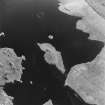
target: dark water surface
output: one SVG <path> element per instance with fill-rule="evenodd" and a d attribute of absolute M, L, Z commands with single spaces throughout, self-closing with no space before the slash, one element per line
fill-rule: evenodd
<path fill-rule="evenodd" d="M 1 16 L 0 22 L 1 20 L 0 30 L 6 33 L 5 37 L 0 39 L 1 43 L 1 47 L 9 47 L 14 49 L 18 56 L 21 56 L 23 53 L 26 57 L 26 61 L 22 64 L 24 65 L 26 69 L 21 79 L 25 82 L 22 84 L 15 82 L 15 84 L 7 84 L 5 87 L 6 92 L 10 95 L 14 97 L 15 97 L 14 104 L 15 105 L 40 105 L 47 101 L 48 99 L 52 99 L 54 105 L 64 105 L 77 104 L 81 104 L 83 103 L 78 100 L 77 100 L 72 89 L 63 86 L 65 80 L 65 76 L 58 71 L 57 70 L 54 66 L 51 66 L 46 63 L 45 62 L 43 58 L 43 53 L 39 48 L 37 45 L 37 42 L 48 42 L 55 46 L 56 49 L 62 52 L 62 55 L 67 72 L 68 73 L 71 67 L 79 63 L 90 61 L 97 55 L 103 46 L 104 45 L 100 42 L 94 41 L 90 41 L 86 38 L 88 38 L 88 34 L 82 33 L 82 32 L 75 29 L 75 24 L 76 22 L 79 18 L 69 16 L 60 12 L 57 8 L 58 6 L 57 1 L 45 0 L 41 1 L 41 0 L 34 1 L 30 0 L 30 2 L 27 0 L 27 2 L 22 2 L 25 0 L 11 0 L 5 1 L 2 0 L 1 5 L 1 13 L 0 18 Z M 54 39 L 49 41 L 48 36 L 50 34 L 54 35 Z M 31 86 L 30 81 L 34 82 Z"/>

